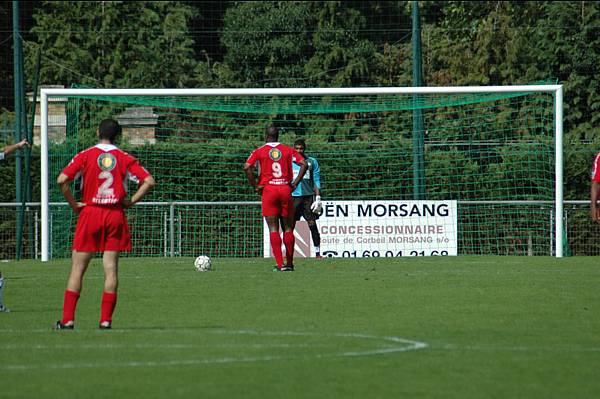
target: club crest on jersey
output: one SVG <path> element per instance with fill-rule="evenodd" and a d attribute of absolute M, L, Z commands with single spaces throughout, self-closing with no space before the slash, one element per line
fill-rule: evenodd
<path fill-rule="evenodd" d="M 116 166 L 117 162 L 116 158 L 110 153 L 104 153 L 99 156 L 97 160 L 98 162 L 98 166 L 104 171 L 111 171 Z"/>
<path fill-rule="evenodd" d="M 270 159 L 274 161 L 278 161 L 281 159 L 282 155 L 281 151 L 276 148 L 274 148 L 269 151 L 269 155 Z"/>

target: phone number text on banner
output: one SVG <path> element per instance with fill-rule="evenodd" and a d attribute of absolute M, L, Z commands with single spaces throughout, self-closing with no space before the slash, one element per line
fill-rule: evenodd
<path fill-rule="evenodd" d="M 338 257 L 384 257 L 457 255 L 457 201 L 329 201 L 324 204 L 324 211 L 317 223 L 321 234 L 321 247 L 323 256 Z"/>

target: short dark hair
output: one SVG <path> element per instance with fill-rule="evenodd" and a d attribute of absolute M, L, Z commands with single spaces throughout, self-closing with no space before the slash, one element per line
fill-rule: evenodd
<path fill-rule="evenodd" d="M 266 132 L 266 138 L 271 138 L 275 140 L 277 140 L 279 136 L 279 132 L 278 128 L 274 125 L 271 125 L 267 127 Z"/>
<path fill-rule="evenodd" d="M 294 147 L 299 145 L 301 146 L 305 149 L 306 149 L 306 145 L 305 140 L 301 138 L 302 139 L 297 139 L 294 143 Z"/>
<path fill-rule="evenodd" d="M 116 137 L 121 133 L 122 129 L 118 122 L 110 118 L 101 121 L 99 125 L 99 139 L 108 139 L 111 143 L 115 141 Z"/>

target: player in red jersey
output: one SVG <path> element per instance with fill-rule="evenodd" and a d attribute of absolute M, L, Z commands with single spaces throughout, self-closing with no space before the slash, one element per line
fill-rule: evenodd
<path fill-rule="evenodd" d="M 77 154 L 58 176 L 57 183 L 70 206 L 79 215 L 72 247 L 72 265 L 65 292 L 62 319 L 55 324 L 55 329 L 73 329 L 77 302 L 81 292 L 84 274 L 95 252 L 103 252 L 104 284 L 101 308 L 100 329 L 111 329 L 112 316 L 117 300 L 118 274 L 118 260 L 120 251 L 127 251 L 131 249 L 130 235 L 124 209 L 136 203 L 155 185 L 155 181 L 146 169 L 133 157 L 115 146 L 114 142 L 121 129 L 120 125 L 112 119 L 105 119 L 100 123 L 98 131 L 99 143 Z M 76 201 L 70 189 L 70 182 L 80 176 L 82 180 L 82 197 L 80 202 Z M 126 182 L 128 178 L 138 183 L 139 187 L 130 199 L 126 199 Z"/>
<path fill-rule="evenodd" d="M 600 210 L 599 206 L 598 201 L 600 197 L 600 153 L 596 155 L 592 166 L 591 187 L 591 210 L 590 210 L 592 220 L 600 224 Z"/>
<path fill-rule="evenodd" d="M 262 196 L 262 213 L 269 227 L 271 247 L 277 263 L 275 271 L 294 271 L 293 260 L 295 239 L 293 233 L 294 220 L 293 205 L 291 193 L 303 178 L 308 166 L 302 155 L 292 148 L 278 142 L 279 131 L 274 125 L 267 128 L 265 144 L 252 152 L 244 165 L 244 170 L 250 183 L 258 194 Z M 283 243 L 286 249 L 286 265 L 283 264 L 283 256 L 281 250 L 281 238 L 279 230 L 279 219 L 283 217 L 284 225 Z M 292 160 L 293 156 L 301 166 L 298 176 L 293 181 Z M 259 179 L 257 184 L 254 173 L 256 163 L 259 165 Z"/>

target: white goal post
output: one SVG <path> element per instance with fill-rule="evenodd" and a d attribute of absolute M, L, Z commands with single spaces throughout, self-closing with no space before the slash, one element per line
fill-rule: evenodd
<path fill-rule="evenodd" d="M 555 187 L 554 192 L 555 214 L 554 222 L 555 232 L 555 257 L 563 257 L 563 241 L 564 237 L 563 224 L 563 85 L 516 85 L 514 86 L 480 86 L 440 87 L 373 87 L 351 88 L 259 88 L 237 89 L 76 89 L 42 88 L 40 97 L 41 109 L 41 242 L 41 259 L 44 263 L 49 260 L 49 239 L 50 235 L 49 226 L 49 182 L 48 101 L 50 97 L 71 96 L 229 96 L 317 96 L 330 95 L 334 96 L 355 95 L 387 95 L 402 94 L 406 95 L 433 94 L 466 94 L 489 93 L 522 93 L 541 92 L 554 94 L 555 177 Z"/>

